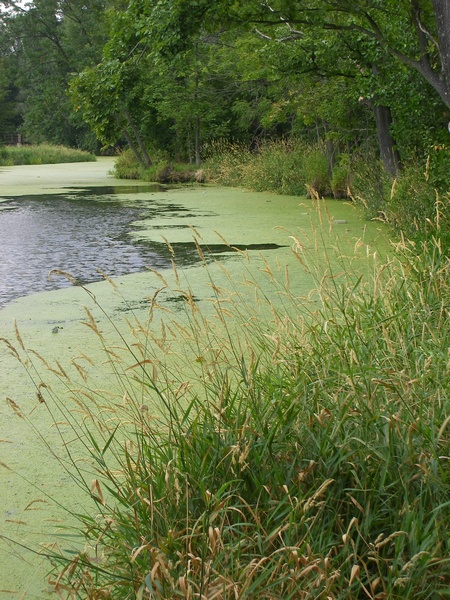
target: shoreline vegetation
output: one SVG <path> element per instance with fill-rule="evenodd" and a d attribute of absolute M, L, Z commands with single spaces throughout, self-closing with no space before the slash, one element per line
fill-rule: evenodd
<path fill-rule="evenodd" d="M 296 269 L 276 271 L 267 262 L 257 270 L 268 278 L 266 284 L 253 280 L 250 265 L 245 277 L 245 294 L 230 277 L 226 286 L 218 285 L 211 274 L 211 312 L 201 310 L 188 285 L 183 289 L 173 252 L 174 291 L 183 298 L 183 311 L 171 315 L 159 300 L 159 291 L 149 301 L 147 321 L 131 321 L 128 334 L 111 320 L 117 339 L 107 339 L 88 310 L 86 324 L 102 345 L 117 382 L 117 398 L 108 397 L 90 383 L 87 371 L 80 367 L 78 380 L 70 381 L 61 365 L 46 365 L 67 386 L 67 396 L 55 397 L 43 378 L 37 386 L 38 398 L 54 415 L 64 439 L 65 455 L 50 449 L 84 491 L 87 505 L 72 515 L 78 526 L 58 533 L 59 542 L 41 549 L 52 565 L 51 585 L 60 598 L 169 599 L 294 599 L 417 598 L 434 600 L 448 596 L 450 585 L 450 466 L 450 260 L 448 254 L 448 194 L 438 194 L 432 157 L 425 177 L 418 167 L 395 184 L 383 180 L 363 175 L 358 201 L 401 230 L 411 227 L 395 246 L 395 256 L 383 262 L 364 244 L 355 244 L 355 256 L 342 256 L 338 270 L 329 257 L 330 242 L 324 233 L 333 227 L 325 205 L 314 186 L 309 187 L 322 223 L 309 250 L 295 238 L 292 249 L 299 269 L 308 271 L 316 284 L 307 296 L 299 299 L 289 288 Z M 283 183 L 282 170 L 289 167 L 284 154 L 270 171 L 277 179 L 265 178 L 254 166 L 262 154 L 245 163 L 218 161 L 222 174 L 253 173 L 254 182 Z M 372 206 L 378 188 L 371 190 L 371 183 L 385 186 L 396 212 Z M 9 348 L 24 364 L 32 359 L 19 333 Z M 192 231 L 207 273 L 210 263 L 198 232 Z M 362 253 L 367 259 L 367 270 L 356 270 L 354 259 Z M 165 291 L 172 289 L 163 272 L 153 273 Z M 433 189 L 433 203 L 418 205 Z M 176 355 L 175 342 L 184 349 Z"/>
<path fill-rule="evenodd" d="M 96 159 L 95 155 L 90 152 L 82 150 L 49 144 L 38 144 L 40 145 L 0 146 L 0 167 L 8 166 L 25 165 L 56 164 L 61 163 L 84 162 L 94 162 Z"/>
<path fill-rule="evenodd" d="M 163 155 L 156 159 L 152 167 L 144 168 L 139 165 L 129 149 L 118 155 L 113 172 L 116 177 L 168 183 L 210 183 L 223 186 L 242 187 L 255 191 L 300 196 L 316 194 L 322 197 L 333 197 L 337 199 L 348 199 L 362 206 L 368 219 L 377 219 L 388 223 L 396 232 L 414 240 L 422 240 L 433 233 L 433 224 L 438 217 L 440 221 L 440 238 L 446 245 L 450 245 L 450 196 L 448 192 L 448 173 L 450 169 L 450 149 L 445 145 L 434 145 L 421 157 L 408 160 L 395 177 L 388 174 L 380 160 L 372 153 L 341 154 L 330 173 L 329 162 L 323 145 L 306 143 L 301 140 L 290 139 L 264 142 L 251 153 L 245 145 L 231 143 L 225 140 L 211 143 L 203 151 L 205 159 L 199 168 L 194 164 L 174 164 Z"/>
<path fill-rule="evenodd" d="M 257 288 L 255 303 L 229 280 L 229 289 L 212 285 L 215 319 L 200 310 L 188 288 L 183 292 L 185 309 L 181 320 L 158 304 L 158 292 L 149 301 L 148 321 L 132 323 L 133 341 L 116 326 L 117 339 L 105 339 L 89 311 L 86 322 L 102 344 L 117 381 L 117 398 L 103 395 L 82 372 L 81 382 L 67 380 L 59 365 L 47 367 L 67 382 L 68 397 L 52 397 L 51 385 L 38 387 L 43 402 L 54 414 L 70 450 L 61 460 L 85 494 L 86 506 L 71 515 L 80 525 L 58 532 L 59 544 L 44 549 L 55 569 L 49 581 L 60 598 L 307 598 L 444 598 L 450 583 L 448 523 L 450 518 L 449 427 L 450 266 L 435 238 L 419 248 L 405 241 L 397 246 L 398 257 L 379 265 L 376 255 L 370 255 L 371 276 L 351 271 L 352 257 L 342 257 L 343 272 L 338 273 L 298 242 L 293 247 L 300 268 L 310 271 L 317 285 L 306 299 L 291 294 L 287 277 L 266 266 L 267 285 L 255 284 L 248 273 L 247 288 Z M 24 362 L 27 358 L 19 338 L 14 349 Z M 315 252 L 327 252 L 319 230 Z M 171 345 L 181 343 L 184 351 L 176 356 Z M 80 537 L 78 550 L 69 547 L 75 535 Z M 165 288 L 164 273 L 155 273 Z M 281 305 L 271 299 L 282 295 Z"/>

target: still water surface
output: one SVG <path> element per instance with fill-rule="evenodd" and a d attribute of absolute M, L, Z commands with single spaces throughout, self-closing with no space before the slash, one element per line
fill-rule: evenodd
<path fill-rule="evenodd" d="M 65 195 L 34 196 L 15 198 L 1 204 L 0 215 L 0 307 L 14 299 L 35 292 L 55 289 L 72 285 L 65 277 L 49 277 L 49 272 L 54 269 L 70 272 L 81 284 L 101 280 L 100 270 L 112 276 L 141 271 L 148 265 L 158 268 L 167 266 L 169 261 L 149 246 L 132 242 L 128 234 L 132 228 L 131 223 L 143 216 L 144 210 L 115 201 L 113 196 L 105 195 L 105 190 L 99 189 L 96 195 L 86 190 Z"/>
<path fill-rule="evenodd" d="M 73 190 L 65 194 L 36 195 L 11 198 L 0 205 L 0 308 L 15 299 L 37 292 L 71 286 L 73 282 L 61 275 L 48 276 L 51 271 L 58 270 L 70 273 L 79 285 L 101 280 L 103 273 L 111 277 L 144 271 L 148 266 L 156 270 L 171 266 L 170 252 L 161 235 L 161 242 L 137 240 L 129 234 L 139 229 L 137 222 L 155 220 L 161 217 L 193 218 L 192 210 L 162 199 L 163 189 L 154 186 L 120 189 L 121 200 L 115 193 L 117 188 L 96 188 Z M 177 263 L 181 266 L 189 266 L 198 261 L 199 257 L 194 243 L 175 244 L 177 252 Z M 254 244 L 246 247 L 251 250 L 267 250 L 279 248 L 276 244 Z M 227 246 L 216 244 L 208 249 L 214 254 L 229 251 Z M 201 216 L 216 216 L 212 211 L 209 215 L 203 212 Z M 155 228 L 162 228 L 155 223 Z"/>

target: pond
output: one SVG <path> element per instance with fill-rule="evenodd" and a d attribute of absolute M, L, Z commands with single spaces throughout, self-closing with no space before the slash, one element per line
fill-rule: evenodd
<path fill-rule="evenodd" d="M 98 269 L 112 276 L 135 272 L 144 269 L 147 263 L 157 268 L 168 266 L 167 260 L 146 246 L 131 243 L 126 234 L 131 222 L 142 216 L 139 209 L 123 206 L 101 188 L 94 193 L 90 190 L 80 190 L 77 194 L 25 196 L 3 202 L 0 213 L 0 307 L 16 298 L 45 290 L 50 290 L 71 285 L 70 281 L 62 277 L 48 278 L 50 270 L 57 269 L 68 271 L 82 284 L 100 280 Z"/>
<path fill-rule="evenodd" d="M 195 220 L 201 215 L 208 216 L 208 211 L 196 211 L 164 199 L 164 188 L 155 185 L 149 186 L 118 188 L 102 186 L 69 191 L 63 194 L 47 194 L 8 198 L 0 205 L 0 307 L 17 298 L 38 292 L 100 281 L 103 273 L 113 277 L 143 271 L 148 267 L 162 269 L 171 267 L 170 254 L 167 244 L 162 241 L 132 239 L 130 232 L 139 232 L 139 227 L 133 222 L 145 219 L 147 228 L 151 222 L 155 231 L 162 229 L 158 222 L 163 217 L 170 220 L 177 218 Z M 177 261 L 180 266 L 191 266 L 200 260 L 194 242 L 177 243 Z M 238 249 L 261 250 L 278 249 L 278 244 L 239 244 Z M 225 244 L 215 244 L 208 250 L 215 255 L 230 251 Z M 69 273 L 74 279 L 49 275 L 52 270 L 61 270 Z M 218 216 L 212 211 L 209 216 Z"/>
<path fill-rule="evenodd" d="M 132 319 L 148 314 L 149 299 L 158 294 L 158 303 L 181 313 L 177 289 L 186 285 L 202 311 L 211 310 L 211 276 L 222 285 L 238 285 L 239 281 L 263 277 L 265 269 L 274 268 L 285 276 L 285 265 L 291 268 L 291 285 L 300 298 L 311 290 L 311 280 L 292 256 L 291 245 L 297 241 L 315 253 L 314 240 L 321 219 L 310 200 L 205 186 L 165 189 L 114 181 L 108 174 L 112 161 L 78 165 L 18 167 L 0 171 L 0 335 L 16 345 L 15 322 L 19 328 L 29 361 L 25 366 L 18 364 L 5 344 L 0 344 L 0 388 L 2 400 L 0 407 L 0 508 L 0 598 L 47 598 L 46 562 L 25 549 L 54 541 L 53 527 L 67 524 L 63 506 L 80 501 L 73 484 L 48 448 L 58 448 L 61 442 L 44 405 L 37 401 L 36 386 L 44 375 L 34 368 L 33 357 L 39 356 L 65 367 L 85 353 L 94 358 L 95 366 L 90 369 L 96 385 L 104 389 L 116 385 L 107 362 L 99 358 L 99 342 L 86 325 L 86 304 L 105 335 Z M 328 201 L 329 222 L 335 222 L 336 235 L 323 234 L 326 251 L 334 255 L 337 245 L 351 253 L 362 241 L 370 248 L 382 248 L 386 243 L 382 224 L 366 223 L 356 208 L 344 202 Z M 53 268 L 70 272 L 76 281 L 60 277 L 47 278 Z M 181 284 L 171 269 L 174 255 Z M 114 278 L 114 289 L 99 270 Z M 256 308 L 252 291 L 249 311 Z M 202 260 L 196 245 L 200 244 L 206 260 Z M 23 419 L 10 407 L 19 406 Z M 58 394 L 58 382 L 54 383 L 53 391 Z M 263 292 L 270 294 L 268 285 Z"/>

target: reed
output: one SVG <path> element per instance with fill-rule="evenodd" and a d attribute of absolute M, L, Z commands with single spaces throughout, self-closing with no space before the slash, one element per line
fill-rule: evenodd
<path fill-rule="evenodd" d="M 243 144 L 228 144 L 220 142 L 211 143 L 205 150 L 205 169 L 208 179 L 221 185 L 241 186 L 257 191 L 268 191 L 281 194 L 300 195 L 304 196 L 308 185 L 318 193 L 323 194 L 331 191 L 327 170 L 326 158 L 319 148 L 315 146 L 310 146 L 298 140 L 278 140 L 261 143 L 252 153 Z"/>
<path fill-rule="evenodd" d="M 199 304 L 174 264 L 172 287 L 167 273 L 153 273 L 162 287 L 149 299 L 147 318 L 129 320 L 130 332 L 124 333 L 112 320 L 109 334 L 104 334 L 90 310 L 85 322 L 102 346 L 115 381 L 111 396 L 94 389 L 81 365 L 79 385 L 68 381 L 61 366 L 48 365 L 66 385 L 65 397 L 52 397 L 47 387 L 39 388 L 48 409 L 54 410 L 64 439 L 71 438 L 65 460 L 69 471 L 85 491 L 86 508 L 73 516 L 81 543 L 71 554 L 63 544 L 46 551 L 53 567 L 52 586 L 60 598 L 169 599 L 268 599 L 445 598 L 450 591 L 450 471 L 449 466 L 450 312 L 449 259 L 442 252 L 437 234 L 417 245 L 402 240 L 394 257 L 382 262 L 362 244 L 356 244 L 354 256 L 340 256 L 341 269 L 329 257 L 328 218 L 317 199 L 324 227 L 318 230 L 313 252 L 294 238 L 293 253 L 298 269 L 306 269 L 316 284 L 306 298 L 295 293 L 295 273 L 265 262 L 255 271 L 243 252 L 245 270 L 242 285 L 230 279 L 221 265 L 210 261 L 197 236 L 198 250 L 209 278 L 210 300 Z M 170 313 L 162 297 L 176 293 L 183 298 L 183 310 Z M 12 349 L 23 361 L 32 360 L 19 336 Z M 363 269 L 353 266 L 366 255 Z"/>

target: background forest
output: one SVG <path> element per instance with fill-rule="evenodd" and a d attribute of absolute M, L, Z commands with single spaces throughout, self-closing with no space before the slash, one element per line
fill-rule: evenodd
<path fill-rule="evenodd" d="M 9 134 L 21 132 L 29 142 L 61 144 L 95 152 L 130 150 L 118 163 L 118 176 L 156 178 L 167 173 L 167 165 L 176 161 L 198 166 L 209 158 L 210 176 L 224 183 L 252 185 L 266 181 L 269 190 L 304 194 L 306 184 L 322 194 L 347 195 L 351 184 L 354 197 L 363 196 L 359 183 L 364 181 L 364 200 L 371 216 L 390 217 L 391 223 L 407 225 L 428 218 L 435 202 L 423 187 L 430 182 L 432 190 L 446 191 L 450 110 L 450 20 L 448 3 L 439 0 L 360 0 L 356 2 L 316 0 L 303 3 L 281 0 L 271 3 L 252 0 L 248 2 L 189 0 L 136 0 L 127 4 L 119 0 L 37 0 L 28 3 L 2 2 L 0 61 L 0 134 L 6 142 Z M 254 157 L 267 156 L 271 154 L 263 172 L 238 168 Z M 391 195 L 392 178 L 402 173 L 407 181 L 392 200 Z M 406 210 L 412 189 L 424 197 Z"/>

